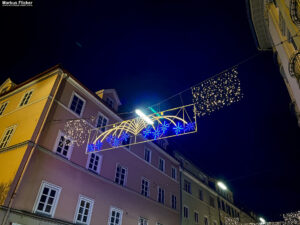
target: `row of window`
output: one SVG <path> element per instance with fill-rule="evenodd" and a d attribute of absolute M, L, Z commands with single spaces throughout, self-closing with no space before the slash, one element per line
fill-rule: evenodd
<path fill-rule="evenodd" d="M 192 194 L 191 187 L 191 182 L 190 182 L 186 180 L 184 180 L 183 190 L 187 192 L 188 193 Z M 209 196 L 209 202 L 210 206 L 215 207 L 215 198 L 211 196 Z M 204 200 L 203 196 L 203 192 L 200 188 L 198 191 L 198 198 L 203 201 Z"/>
<path fill-rule="evenodd" d="M 64 157 L 65 158 L 69 159 L 71 150 L 70 145 L 71 141 L 70 140 L 65 138 L 61 131 L 58 139 L 59 139 L 56 150 L 56 154 L 57 154 Z M 96 153 L 90 153 L 88 158 L 87 165 L 86 164 L 87 169 L 95 173 L 100 174 L 100 169 L 102 161 L 102 156 Z M 115 177 L 114 182 L 122 186 L 126 185 L 127 178 L 128 176 L 128 172 L 127 168 L 119 164 L 116 165 Z M 146 178 L 142 178 L 141 187 L 141 194 L 147 197 L 150 197 L 150 182 Z M 163 204 L 165 203 L 165 190 L 160 187 L 158 187 L 158 194 L 157 201 Z M 171 200 L 172 204 L 171 204 L 173 209 L 176 209 L 176 196 L 172 195 Z M 149 150 L 145 149 L 145 153 Z"/>
<path fill-rule="evenodd" d="M 218 197 L 218 208 L 221 209 L 228 214 L 233 217 L 239 217 L 239 212 L 229 205 L 222 200 L 221 201 Z"/>
<path fill-rule="evenodd" d="M 58 141 L 56 148 L 56 154 L 57 154 L 67 159 L 70 159 L 71 149 L 72 145 L 71 144 L 71 140 L 67 139 L 61 132 L 59 132 Z M 100 170 L 102 162 L 102 156 L 96 153 L 89 154 L 86 167 L 89 170 L 95 173 L 100 174 Z M 127 176 L 128 176 L 127 168 L 117 164 L 116 169 L 115 177 L 114 182 L 122 186 L 126 185 Z M 11 127 L 7 128 L 0 143 L 0 148 L 4 148 L 10 140 L 13 133 L 15 129 L 15 125 Z M 141 194 L 147 197 L 150 197 L 150 183 L 147 179 L 143 178 L 141 184 Z M 157 201 L 163 204 L 165 203 L 165 190 L 158 186 L 158 194 Z M 171 207 L 176 210 L 176 196 L 172 194 L 171 199 Z M 177 174 L 176 168 L 172 168 L 172 176 L 175 180 Z M 144 150 L 147 152 L 147 149 Z M 144 155 L 147 156 L 147 154 Z M 161 160 L 160 163 L 161 166 Z"/>
<path fill-rule="evenodd" d="M 57 140 L 56 149 L 56 153 L 70 160 L 72 148 L 72 141 L 70 138 L 66 138 L 66 137 L 60 130 Z M 92 160 L 92 163 L 88 163 L 89 167 L 88 169 L 92 170 L 93 172 L 100 173 L 99 166 L 100 161 L 99 157 L 94 154 L 89 154 L 91 155 L 90 160 Z M 145 147 L 144 152 L 144 159 L 149 163 L 151 163 L 151 159 L 152 151 Z M 159 158 L 159 160 L 158 169 L 162 171 L 163 173 L 165 170 L 165 160 L 161 158 Z M 174 166 L 171 169 L 171 177 L 176 180 L 177 178 L 177 170 Z"/>
<path fill-rule="evenodd" d="M 41 214 L 41 215 L 53 217 L 58 203 L 61 191 L 61 187 L 47 182 L 43 181 L 40 188 L 34 207 L 34 213 Z M 74 216 L 74 223 L 79 224 L 89 224 L 91 219 L 94 204 L 94 200 L 83 195 L 79 195 L 79 196 Z M 122 225 L 122 219 L 123 211 L 114 207 L 111 207 L 109 216 L 108 221 L 108 225 Z M 140 217 L 138 221 L 138 225 L 148 225 L 148 219 Z M 157 222 L 157 225 L 162 225 L 161 223 Z"/>
<path fill-rule="evenodd" d="M 152 153 L 150 149 L 146 148 L 145 147 L 144 154 L 144 160 L 148 162 L 149 163 L 151 163 L 151 157 Z M 163 172 L 165 172 L 165 160 L 161 158 L 159 158 L 158 169 Z M 175 167 L 171 167 L 171 177 L 175 180 L 177 180 L 177 169 Z"/>
<path fill-rule="evenodd" d="M 56 152 L 65 157 L 66 158 L 70 159 L 71 151 L 72 145 L 71 147 L 72 142 L 70 138 L 66 138 L 60 131 L 58 144 Z M 70 109 L 76 114 L 80 116 L 82 115 L 83 109 L 85 104 L 85 100 L 75 93 L 73 93 L 69 106 Z M 105 131 L 106 127 L 108 124 L 109 119 L 99 112 L 98 115 L 95 126 L 101 130 L 101 131 Z M 6 130 L 2 139 L 0 143 L 0 148 L 6 147 L 12 135 L 12 127 Z M 32 90 L 25 93 L 20 104 L 22 106 L 27 104 L 32 94 L 33 90 Z M 146 148 L 144 154 L 144 159 L 149 163 L 151 163 L 151 157 L 152 151 Z M 165 173 L 165 160 L 161 158 L 159 160 L 158 169 Z M 177 178 L 177 172 L 176 168 L 172 167 L 171 170 L 171 177 L 176 180 Z M 2 115 L 8 103 L 8 101 L 0 105 L 0 115 Z M 126 139 L 128 140 L 123 140 L 123 145 L 127 145 L 126 148 L 129 148 L 130 139 Z"/>
<path fill-rule="evenodd" d="M 189 214 L 189 208 L 186 206 L 184 206 L 183 209 L 183 216 L 185 219 L 189 219 L 190 215 Z M 199 222 L 199 213 L 196 211 L 194 211 L 194 221 L 197 225 Z M 208 225 L 209 224 L 208 217 L 204 217 L 204 225 Z M 217 225 L 217 222 L 215 221 L 213 221 L 213 225 Z"/>
<path fill-rule="evenodd" d="M 80 116 L 82 115 L 83 107 L 85 103 L 85 100 L 75 93 L 74 92 L 70 106 L 70 109 L 78 115 Z M 105 131 L 106 127 L 104 127 L 108 125 L 108 118 L 104 116 L 105 115 L 99 113 L 98 119 L 96 125 L 97 128 L 100 128 L 101 131 Z M 144 155 L 144 159 L 149 163 L 151 163 L 151 150 L 147 149 L 145 149 Z M 159 162 L 158 169 L 162 171 L 163 172 L 165 172 L 165 160 L 161 158 L 159 158 Z M 172 167 L 171 171 L 171 175 L 173 179 L 177 179 L 177 173 L 176 168 Z M 130 138 L 129 137 L 128 139 L 123 141 L 126 142 L 121 144 L 123 145 L 127 145 L 126 148 L 129 148 L 130 140 Z"/>
<path fill-rule="evenodd" d="M 28 104 L 30 98 L 31 98 L 33 91 L 34 90 L 29 90 L 31 91 L 26 92 L 23 96 L 20 102 L 19 107 L 20 107 L 24 106 Z M 0 105 L 0 117 L 4 112 L 4 111 L 6 108 L 8 104 L 8 101 L 5 102 Z"/>

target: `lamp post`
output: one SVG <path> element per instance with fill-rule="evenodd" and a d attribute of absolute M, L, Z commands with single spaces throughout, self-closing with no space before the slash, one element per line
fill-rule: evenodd
<path fill-rule="evenodd" d="M 260 224 L 266 224 L 266 222 L 264 218 L 260 217 L 259 216 Z"/>

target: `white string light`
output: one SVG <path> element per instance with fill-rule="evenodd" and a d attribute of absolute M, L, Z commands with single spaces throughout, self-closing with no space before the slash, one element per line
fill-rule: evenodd
<path fill-rule="evenodd" d="M 199 117 L 211 114 L 211 113 L 224 107 L 224 106 L 228 106 L 236 102 L 240 101 L 243 96 L 241 92 L 240 81 L 238 77 L 238 73 L 236 69 L 232 69 L 231 71 L 223 73 L 218 76 L 212 77 L 212 78 L 200 83 L 199 85 L 192 87 L 193 102 L 196 106 L 196 113 Z"/>

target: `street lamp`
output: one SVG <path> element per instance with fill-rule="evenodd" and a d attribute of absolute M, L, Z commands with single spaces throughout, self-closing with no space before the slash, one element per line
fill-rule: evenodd
<path fill-rule="evenodd" d="M 227 190 L 227 187 L 223 182 L 219 181 L 218 180 L 217 185 L 223 190 Z"/>
<path fill-rule="evenodd" d="M 266 224 L 266 222 L 264 218 L 260 217 L 259 219 L 261 224 Z"/>
<path fill-rule="evenodd" d="M 151 125 L 153 125 L 153 121 L 147 116 L 139 109 L 136 109 L 135 111 L 137 115 L 138 115 L 146 122 Z"/>

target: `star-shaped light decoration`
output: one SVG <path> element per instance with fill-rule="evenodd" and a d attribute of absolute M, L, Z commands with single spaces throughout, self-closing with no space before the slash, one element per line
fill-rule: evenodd
<path fill-rule="evenodd" d="M 155 140 L 160 137 L 161 133 L 162 134 L 160 129 L 158 128 L 156 129 L 152 132 L 152 133 Z"/>
<path fill-rule="evenodd" d="M 120 138 L 121 140 L 126 142 L 130 137 L 130 136 L 127 132 L 123 132 Z"/>
<path fill-rule="evenodd" d="M 165 133 L 168 129 L 169 128 L 169 124 L 168 123 L 167 124 L 165 120 L 160 126 L 160 128 L 163 134 L 165 134 Z"/>
<path fill-rule="evenodd" d="M 95 150 L 95 148 L 93 144 L 88 144 L 87 152 L 94 152 Z"/>
<path fill-rule="evenodd" d="M 113 141 L 113 137 L 110 133 L 110 135 L 106 137 L 106 141 L 109 143 L 111 143 Z"/>
<path fill-rule="evenodd" d="M 174 131 L 177 136 L 179 134 L 183 131 L 181 130 L 185 130 L 184 129 L 181 123 L 179 121 L 173 128 Z"/>
<path fill-rule="evenodd" d="M 191 123 L 188 123 L 185 127 L 184 131 L 186 132 L 195 130 L 195 123 L 193 122 L 189 122 Z"/>
<path fill-rule="evenodd" d="M 112 146 L 114 147 L 118 147 L 120 144 L 120 139 L 116 137 L 114 137 L 114 139 L 112 141 Z"/>
<path fill-rule="evenodd" d="M 97 151 L 99 151 L 101 148 L 103 144 L 99 139 L 94 146 L 94 149 Z"/>
<path fill-rule="evenodd" d="M 148 136 L 153 132 L 151 131 L 152 127 L 151 126 L 147 126 L 144 130 L 143 133 L 143 135 L 146 139 L 147 137 Z"/>

